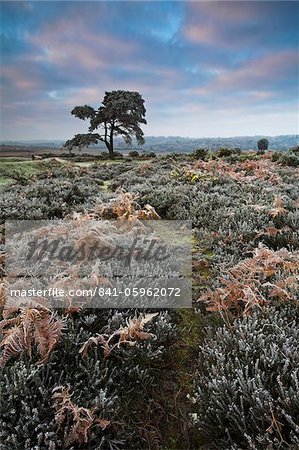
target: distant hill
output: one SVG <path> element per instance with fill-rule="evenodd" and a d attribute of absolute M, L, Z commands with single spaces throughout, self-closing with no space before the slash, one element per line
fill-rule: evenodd
<path fill-rule="evenodd" d="M 51 141 L 49 140 L 26 140 L 12 141 L 8 140 L 6 141 L 0 141 L 0 145 L 3 146 L 8 146 L 25 147 L 29 147 L 29 148 L 33 147 L 60 148 L 63 144 L 66 141 L 58 140 Z"/>
<path fill-rule="evenodd" d="M 146 136 L 144 146 L 139 146 L 133 143 L 130 147 L 120 138 L 115 138 L 115 150 L 125 152 L 133 150 L 137 150 L 143 152 L 153 151 L 157 153 L 161 153 L 184 152 L 188 153 L 193 151 L 198 148 L 202 147 L 212 149 L 216 149 L 222 146 L 233 147 L 238 147 L 242 150 L 249 150 L 257 148 L 257 141 L 261 138 L 267 138 L 269 142 L 269 149 L 274 150 L 286 150 L 299 143 L 299 134 L 292 135 L 266 136 L 244 136 L 207 138 L 193 138 L 174 136 Z M 4 146 L 21 147 L 27 150 L 39 148 L 54 149 L 59 149 L 63 145 L 64 141 L 58 140 L 49 141 L 45 140 L 26 140 L 22 141 L 2 141 L 0 145 Z M 98 150 L 106 151 L 106 146 L 102 143 L 89 148 L 94 151 Z"/>
<path fill-rule="evenodd" d="M 265 136 L 238 136 L 225 138 L 221 137 L 217 138 L 186 138 L 173 136 L 167 137 L 162 136 L 158 137 L 154 137 L 148 136 L 144 145 L 140 147 L 143 151 L 170 152 L 191 152 L 198 148 L 202 147 L 212 149 L 217 149 L 222 146 L 233 147 L 238 147 L 242 150 L 246 150 L 257 149 L 257 141 L 262 138 L 267 138 L 269 141 L 269 149 L 276 150 L 286 150 L 299 143 L 299 134 L 295 135 L 284 135 L 271 137 Z M 124 150 L 127 148 L 126 144 L 121 140 L 117 145 L 117 149 Z M 133 148 L 138 150 L 138 146 L 134 144 Z"/>

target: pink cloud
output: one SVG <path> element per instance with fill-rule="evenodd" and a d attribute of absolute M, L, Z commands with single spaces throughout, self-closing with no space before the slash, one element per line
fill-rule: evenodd
<path fill-rule="evenodd" d="M 70 90 L 66 95 L 63 101 L 64 104 L 71 108 L 77 105 L 89 104 L 94 106 L 98 105 L 101 101 L 101 93 L 98 87 L 88 87 L 87 88 L 75 89 Z"/>
<path fill-rule="evenodd" d="M 73 69 L 77 66 L 82 67 L 90 71 L 99 70 L 109 66 L 112 62 L 117 63 L 124 61 L 136 52 L 136 44 L 131 42 L 126 42 L 114 36 L 98 31 L 91 31 L 88 23 L 79 14 L 71 16 L 68 20 L 60 19 L 58 21 L 47 26 L 38 33 L 28 37 L 28 41 L 36 46 L 40 50 L 34 55 L 35 61 L 43 60 L 57 66 L 65 68 L 69 67 Z"/>
<path fill-rule="evenodd" d="M 257 16 L 257 10 L 259 6 L 255 4 L 256 2 L 250 2 L 240 0 L 242 1 L 191 1 L 186 4 L 189 12 L 190 18 L 203 19 L 208 22 L 212 20 L 218 23 L 224 22 L 229 23 L 250 20 Z"/>
<path fill-rule="evenodd" d="M 38 90 L 42 85 L 42 81 L 38 77 L 21 70 L 18 66 L 4 66 L 1 70 L 2 77 L 6 80 L 7 85 L 15 89 L 22 91 L 26 91 Z"/>
<path fill-rule="evenodd" d="M 258 58 L 254 60 L 234 71 L 219 77 L 222 86 L 233 87 L 254 87 L 258 86 L 260 82 L 264 82 L 276 80 L 284 78 L 293 72 L 298 63 L 298 53 L 295 51 L 286 51 L 278 53 L 271 54 Z"/>
<path fill-rule="evenodd" d="M 215 76 L 214 80 L 202 86 L 195 91 L 202 95 L 211 95 L 217 92 L 224 94 L 228 92 L 251 92 L 255 97 L 266 98 L 277 82 L 284 80 L 298 69 L 298 55 L 296 51 L 291 50 L 273 54 L 273 53 L 252 60 L 236 69 L 230 70 L 224 70 Z"/>
<path fill-rule="evenodd" d="M 257 20 L 258 14 L 256 7 L 255 2 L 235 1 L 202 1 L 196 2 L 192 1 L 186 3 L 187 11 L 187 19 L 184 31 L 184 36 L 191 42 L 199 44 L 211 44 L 221 48 L 222 47 L 228 48 L 241 46 L 247 40 L 252 41 L 254 36 L 236 36 L 235 40 L 227 36 L 227 32 L 233 27 L 239 27 L 242 22 L 245 22 Z"/>
<path fill-rule="evenodd" d="M 202 24 L 194 24 L 192 25 L 188 25 L 185 30 L 185 37 L 191 41 L 198 43 L 214 43 L 217 38 L 215 28 L 210 25 Z"/>

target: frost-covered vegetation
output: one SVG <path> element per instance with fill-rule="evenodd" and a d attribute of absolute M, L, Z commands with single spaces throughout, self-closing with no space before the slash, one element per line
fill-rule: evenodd
<path fill-rule="evenodd" d="M 189 156 L 182 154 L 110 164 L 99 161 L 85 167 L 53 160 L 43 162 L 43 169 L 2 188 L 0 203 L 3 223 L 7 219 L 99 219 L 104 218 L 191 219 L 194 227 L 193 258 L 193 308 L 184 310 L 87 310 L 71 307 L 56 312 L 39 306 L 11 310 L 4 307 L 5 299 L 2 292 L 0 398 L 0 450 L 116 449 L 247 449 L 294 449 L 299 447 L 299 356 L 298 352 L 299 200 L 299 172 L 296 149 L 286 153 L 241 152 L 223 148 L 212 153 L 202 149 Z M 3 238 L 1 259 L 4 263 L 5 242 Z"/>

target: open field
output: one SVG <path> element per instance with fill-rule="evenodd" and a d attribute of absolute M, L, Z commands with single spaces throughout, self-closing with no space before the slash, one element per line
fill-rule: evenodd
<path fill-rule="evenodd" d="M 2 181 L 0 200 L 2 220 L 72 219 L 82 225 L 86 220 L 125 219 L 133 231 L 141 220 L 191 220 L 193 231 L 192 258 L 192 308 L 176 309 L 96 309 L 65 307 L 54 310 L 44 309 L 41 297 L 39 305 L 12 310 L 3 309 L 6 296 L 1 296 L 3 339 L 0 354 L 0 429 L 9 449 L 43 449 L 176 450 L 294 449 L 299 447 L 299 367 L 298 336 L 299 324 L 298 293 L 299 259 L 299 174 L 298 157 L 292 153 L 230 153 L 222 151 L 159 157 L 149 160 L 72 162 L 57 158 L 34 161 L 10 157 L 1 159 Z M 60 270 L 55 279 L 56 285 L 74 284 L 74 280 Z M 93 275 L 101 283 L 107 283 L 96 266 Z M 5 253 L 5 242 L 2 236 L 1 247 Z"/>
<path fill-rule="evenodd" d="M 5 158 L 0 158 L 0 184 L 6 184 L 10 183 L 14 180 L 18 180 L 22 177 L 25 179 L 29 179 L 35 175 L 42 173 L 47 169 L 46 164 L 39 161 L 32 161 L 28 159 L 24 158 L 20 159 L 16 157 L 9 157 Z"/>
<path fill-rule="evenodd" d="M 99 165 L 115 165 L 119 164 L 120 160 L 99 160 L 93 159 L 91 155 L 86 161 L 72 162 L 72 160 L 58 157 L 46 158 L 42 160 L 31 160 L 31 158 L 21 157 L 16 156 L 12 157 L 0 157 L 0 185 L 7 185 L 13 183 L 14 181 L 30 179 L 36 176 L 46 175 L 54 165 L 55 167 L 69 165 L 76 167 L 89 167 L 95 164 Z M 140 164 L 144 163 L 144 159 L 136 161 L 136 164 Z"/>
<path fill-rule="evenodd" d="M 30 159 L 32 155 L 42 154 L 49 153 L 55 153 L 58 155 L 62 152 L 58 149 L 57 149 L 50 147 L 34 147 L 24 146 L 2 145 L 1 148 L 1 157 L 27 158 Z"/>

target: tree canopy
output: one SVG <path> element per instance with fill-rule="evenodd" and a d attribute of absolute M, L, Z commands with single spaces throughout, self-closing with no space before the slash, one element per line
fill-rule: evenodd
<path fill-rule="evenodd" d="M 269 141 L 267 139 L 263 138 L 261 139 L 257 142 L 258 150 L 259 150 L 263 151 L 268 149 L 269 143 Z"/>
<path fill-rule="evenodd" d="M 118 90 L 116 91 L 106 92 L 101 106 L 96 109 L 88 105 L 74 107 L 71 114 L 82 120 L 88 119 L 90 122 L 88 133 L 75 135 L 72 139 L 66 141 L 63 147 L 71 151 L 76 148 L 80 150 L 93 144 L 96 144 L 101 141 L 104 142 L 109 152 L 110 157 L 114 159 L 114 136 L 122 136 L 126 143 L 131 144 L 133 136 L 141 146 L 144 142 L 144 134 L 139 125 L 146 124 L 145 115 L 146 111 L 142 97 L 138 92 Z"/>

